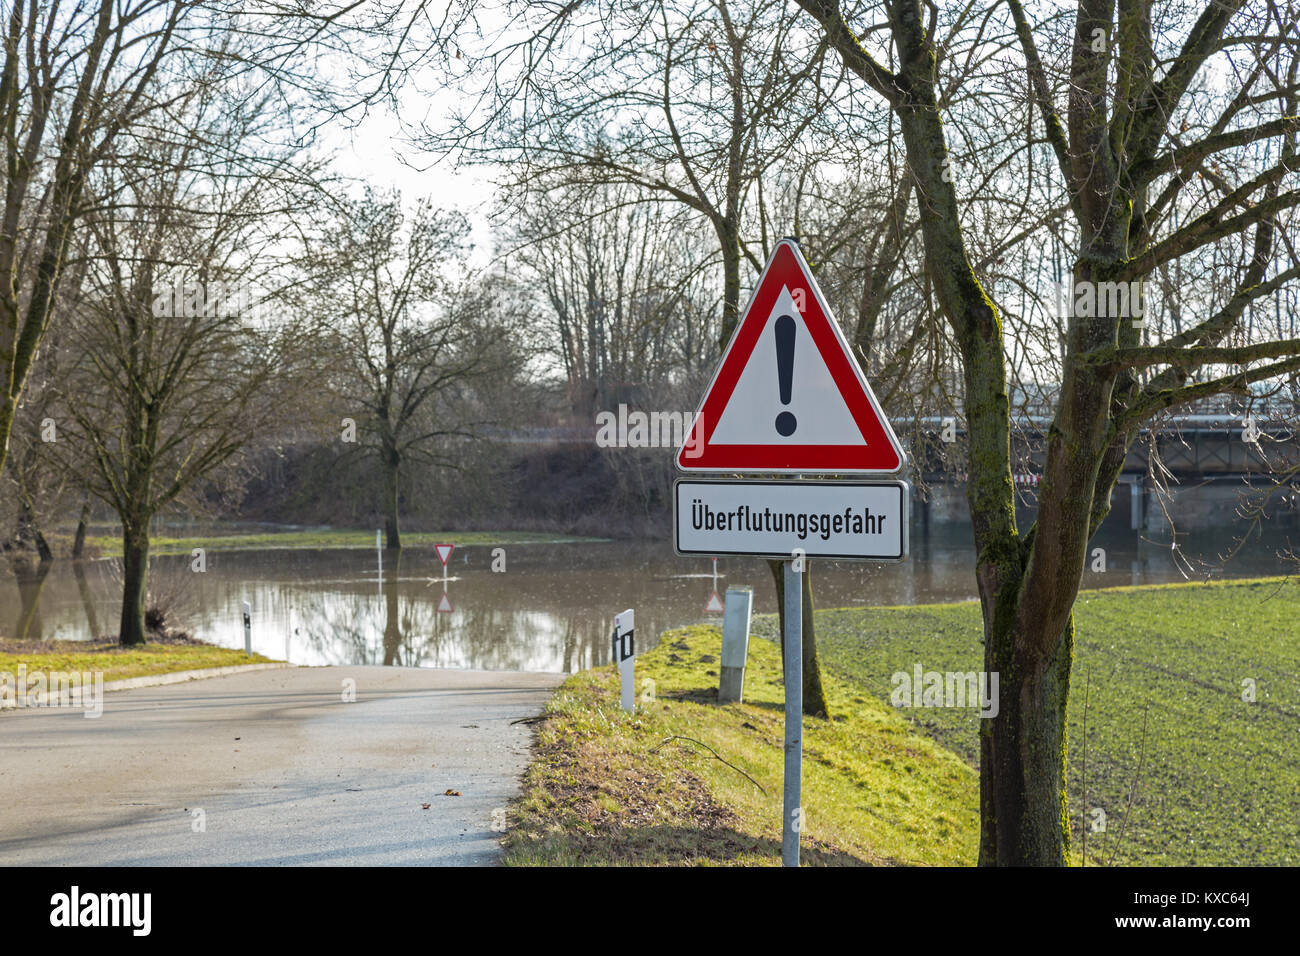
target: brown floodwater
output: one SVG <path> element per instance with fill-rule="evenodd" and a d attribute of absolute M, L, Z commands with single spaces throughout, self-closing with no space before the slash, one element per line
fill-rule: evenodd
<path fill-rule="evenodd" d="M 242 602 L 251 604 L 253 650 L 270 657 L 307 665 L 358 664 L 571 672 L 608 661 L 613 615 L 629 607 L 636 610 L 638 650 L 648 649 L 663 629 L 722 618 L 708 609 L 712 594 L 740 584 L 754 588 L 754 613 L 775 612 L 775 590 L 765 561 L 727 557 L 711 559 L 676 557 L 668 541 L 615 541 L 588 543 L 505 545 L 505 571 L 494 571 L 491 546 L 458 547 L 449 561 L 445 586 L 442 567 L 432 548 L 407 548 L 399 557 L 385 552 L 381 575 L 378 551 L 364 549 L 208 551 L 206 571 L 194 572 L 186 555 L 154 557 L 150 572 L 152 599 L 168 607 L 169 623 L 217 645 L 243 647 Z M 876 605 L 905 605 L 974 600 L 973 551 L 967 524 L 935 524 L 913 529 L 911 557 L 900 564 L 812 563 L 815 602 L 818 608 Z M 7 571 L 0 579 L 0 633 L 14 636 L 17 622 L 26 621 L 26 639 L 86 640 L 115 631 L 120 599 L 120 570 L 116 560 L 108 559 L 76 564 L 56 560 L 43 581 L 32 613 L 32 588 L 25 605 L 16 577 Z M 1186 580 L 1176 553 L 1168 545 L 1144 541 L 1136 532 L 1105 532 L 1093 545 L 1105 548 L 1106 571 L 1085 573 L 1085 588 Z M 1279 554 L 1285 540 L 1252 539 L 1217 576 L 1283 574 L 1292 568 Z M 1227 532 L 1181 541 L 1181 556 L 1213 561 L 1232 541 Z"/>

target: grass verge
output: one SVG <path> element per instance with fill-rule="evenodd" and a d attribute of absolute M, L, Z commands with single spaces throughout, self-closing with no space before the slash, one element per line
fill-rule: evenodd
<path fill-rule="evenodd" d="M 1082 592 L 1076 606 L 1076 643 L 1068 721 L 1068 787 L 1074 850 L 1078 852 L 1087 820 L 1089 862 L 1152 865 L 1294 865 L 1300 863 L 1300 602 L 1300 585 L 1280 578 L 1166 586 L 1130 587 Z M 816 612 L 817 639 L 824 670 L 887 703 L 895 672 L 981 670 L 980 611 L 975 603 L 912 607 L 835 609 Z M 917 729 L 975 765 L 978 758 L 978 720 L 974 710 L 936 707 L 895 712 L 911 717 Z M 774 617 L 755 617 L 755 634 L 776 636 Z M 1083 725 L 1085 694 L 1087 699 L 1086 777 Z M 1104 831 L 1090 831 L 1104 819 Z"/>
<path fill-rule="evenodd" d="M 511 808 L 504 861 L 509 865 L 639 864 L 774 865 L 780 862 L 783 721 L 780 648 L 768 641 L 752 640 L 746 676 L 746 702 L 721 706 L 716 703 L 720 633 L 716 627 L 698 626 L 666 632 L 655 649 L 637 659 L 638 708 L 632 715 L 619 710 L 617 673 L 610 666 L 571 676 L 558 690 L 539 720 L 535 757 L 526 774 L 523 793 Z M 833 675 L 826 688 L 836 720 L 804 719 L 803 861 L 810 865 L 973 864 L 978 848 L 977 778 L 971 767 L 936 743 L 914 732 L 902 715 Z"/>
<path fill-rule="evenodd" d="M 0 640 L 0 672 L 17 673 L 19 665 L 25 665 L 27 672 L 74 671 L 102 672 L 104 682 L 195 669 L 234 666 L 270 662 L 269 658 L 256 654 L 249 656 L 242 651 L 201 644 L 147 644 L 139 648 L 124 648 L 117 644 L 62 641 L 40 642 L 39 649 L 32 649 L 33 642 L 24 642 L 21 647 L 14 646 L 19 642 Z"/>

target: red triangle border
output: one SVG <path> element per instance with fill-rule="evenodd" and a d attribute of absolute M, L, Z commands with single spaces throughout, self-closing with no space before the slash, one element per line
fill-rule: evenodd
<path fill-rule="evenodd" d="M 740 322 L 727 347 L 688 433 L 688 441 L 677 453 L 677 468 L 687 472 L 769 472 L 855 474 L 895 474 L 902 470 L 907 459 L 848 346 L 830 314 L 821 293 L 796 244 L 786 238 L 777 244 Z M 751 356 L 781 292 L 803 285 L 808 289 L 802 319 L 865 441 L 866 445 L 710 445 L 709 441 Z M 700 441 L 699 455 L 686 455 Z M 696 434 L 703 422 L 704 436 Z"/>

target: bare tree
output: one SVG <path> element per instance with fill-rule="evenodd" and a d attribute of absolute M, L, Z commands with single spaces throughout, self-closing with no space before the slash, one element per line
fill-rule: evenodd
<path fill-rule="evenodd" d="M 81 3 L 69 8 L 27 0 L 14 0 L 7 16 L 4 65 L 0 77 L 0 126 L 4 131 L 4 203 L 0 233 L 0 397 L 0 473 L 4 468 L 11 429 L 26 377 L 46 329 L 75 224 L 81 212 L 79 202 L 88 174 L 106 160 L 123 130 L 159 106 L 150 94 L 161 65 L 177 44 L 180 19 L 194 4 L 175 0 Z"/>
<path fill-rule="evenodd" d="M 63 383 L 69 437 L 56 445 L 67 466 L 118 515 L 123 535 L 123 598 L 118 640 L 125 645 L 144 643 L 150 523 L 165 508 L 196 494 L 233 462 L 251 437 L 275 416 L 274 402 L 261 399 L 260 390 L 277 366 L 283 344 L 294 340 L 293 330 L 262 322 L 254 312 L 265 261 L 259 262 L 258 250 L 276 246 L 292 209 L 279 186 L 296 183 L 298 172 L 273 145 L 252 152 L 266 115 L 267 99 L 217 95 L 201 85 L 178 100 L 183 133 L 171 139 L 132 139 L 133 152 L 89 178 L 84 187 L 97 201 L 85 219 L 89 244 L 85 282 L 75 301 L 75 344 Z"/>
<path fill-rule="evenodd" d="M 1226 294 L 1200 289 L 1201 318 L 1160 343 L 1145 344 L 1131 308 L 1077 308 L 1063 321 L 1062 376 L 1047 448 L 1036 522 L 1023 533 L 1016 527 L 1004 311 L 973 267 L 971 235 L 960 215 L 959 178 L 948 175 L 951 137 L 938 105 L 946 53 L 939 43 L 939 9 L 913 0 L 891 0 L 846 14 L 835 0 L 799 0 L 849 66 L 898 116 L 920 202 L 926 261 L 936 297 L 961 351 L 965 413 L 970 431 L 968 494 L 978 556 L 977 576 L 984 615 L 986 669 L 1002 674 L 1002 710 L 981 727 L 982 864 L 1064 864 L 1070 839 L 1065 807 L 1065 724 L 1074 636 L 1073 610 L 1089 541 L 1108 512 L 1111 493 L 1137 431 L 1154 413 L 1214 394 L 1241 391 L 1300 369 L 1300 340 L 1275 338 L 1232 346 L 1220 344 L 1239 333 L 1246 308 L 1300 276 L 1292 257 L 1283 221 L 1300 197 L 1288 184 L 1294 168 L 1294 15 L 1270 2 L 1248 11 L 1240 0 L 1213 0 L 1196 14 L 1181 6 L 1157 11 L 1145 3 L 1082 0 L 1073 18 L 1069 59 L 1043 57 L 1039 46 L 1051 28 L 1035 26 L 1018 0 L 1006 4 L 1040 125 L 1025 136 L 1046 138 L 1058 168 L 1057 193 L 1072 222 L 1072 285 L 1111 300 L 1171 262 L 1214 246 L 1237 267 L 1237 282 Z M 1234 77 L 1231 93 L 1192 84 L 1216 69 Z M 1259 164 L 1242 148 L 1267 139 L 1276 145 L 1272 160 Z M 1230 157 L 1237 165 L 1233 175 L 1215 173 L 1213 163 Z M 1213 366 L 1224 370 L 1189 384 L 1189 373 Z"/>
<path fill-rule="evenodd" d="M 683 378 L 695 381 L 711 370 L 716 334 L 716 313 L 710 236 L 671 204 L 644 201 L 639 189 L 622 185 L 578 186 L 563 189 L 518 208 L 512 203 L 502 218 L 509 223 L 503 237 L 514 280 L 521 289 L 533 289 L 547 350 L 565 378 L 571 410 L 591 421 L 593 414 L 619 401 L 643 401 Z M 635 382 L 636 395 L 626 391 Z"/>
<path fill-rule="evenodd" d="M 306 237 L 306 260 L 317 285 L 319 316 L 329 327 L 321 342 L 325 355 L 334 357 L 329 381 L 345 414 L 356 428 L 354 448 L 377 459 L 382 471 L 386 543 L 389 549 L 400 549 L 401 468 L 412 456 L 449 464 L 449 457 L 440 454 L 447 442 L 473 438 L 478 427 L 493 420 L 465 391 L 496 377 L 512 375 L 521 358 L 510 340 L 515 317 L 509 304 L 495 296 L 490 286 L 466 281 L 469 224 L 460 213 L 434 209 L 427 200 L 418 202 L 408 217 L 397 194 L 379 194 L 368 187 L 360 200 L 339 200 L 333 219 L 317 234 Z"/>

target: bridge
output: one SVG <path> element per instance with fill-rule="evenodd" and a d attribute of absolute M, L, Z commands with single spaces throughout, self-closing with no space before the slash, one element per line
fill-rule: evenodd
<path fill-rule="evenodd" d="M 1231 522 L 1244 487 L 1269 486 L 1284 478 L 1291 485 L 1290 470 L 1300 466 L 1300 401 L 1260 398 L 1255 399 L 1248 417 L 1235 398 L 1201 403 L 1186 413 L 1167 417 L 1142 430 L 1130 449 L 1112 504 L 1112 523 L 1127 510 L 1131 530 L 1161 530 L 1175 513 L 1191 527 L 1217 527 Z M 925 486 L 917 496 L 917 516 L 922 520 L 965 520 L 966 428 L 958 416 L 892 417 L 893 427 L 908 450 L 914 483 Z M 1034 508 L 1045 457 L 1046 435 L 1052 421 L 1050 400 L 1018 403 L 1012 422 L 1013 473 L 1024 507 Z M 591 447 L 597 445 L 597 424 L 573 421 L 545 427 L 499 427 L 485 430 L 484 437 L 504 444 Z M 1300 483 L 1271 498 L 1268 515 L 1284 524 L 1300 526 Z M 1162 482 L 1174 493 L 1175 508 L 1159 493 Z M 654 442 L 657 447 L 668 448 L 670 443 Z"/>
<path fill-rule="evenodd" d="M 1169 417 L 1141 430 L 1126 459 L 1118 485 L 1127 488 L 1130 529 L 1149 528 L 1157 483 L 1162 481 L 1175 493 L 1195 486 L 1210 505 L 1235 504 L 1245 486 L 1268 485 L 1293 478 L 1291 472 L 1300 466 L 1300 410 L 1269 408 L 1256 410 L 1249 418 L 1242 413 L 1198 412 Z M 895 423 L 901 437 L 906 435 L 912 450 L 914 468 L 928 485 L 965 488 L 966 432 L 960 422 L 933 416 Z M 1027 506 L 1033 506 L 1045 459 L 1046 434 L 1052 420 L 1044 415 L 1023 415 L 1012 420 L 1012 454 L 1014 478 Z M 1273 503 L 1274 512 L 1293 520 L 1300 507 L 1300 495 L 1288 490 Z M 1122 506 L 1122 501 L 1113 501 L 1112 507 Z"/>

